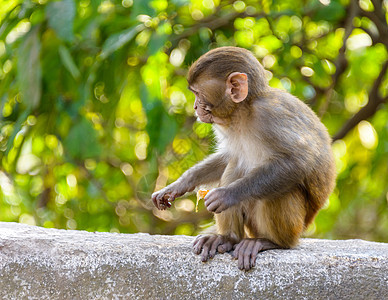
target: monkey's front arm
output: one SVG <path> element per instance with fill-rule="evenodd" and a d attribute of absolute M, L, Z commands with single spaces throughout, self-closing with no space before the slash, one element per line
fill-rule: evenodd
<path fill-rule="evenodd" d="M 171 206 L 171 202 L 176 198 L 194 190 L 198 185 L 207 184 L 220 180 L 221 177 L 226 167 L 227 163 L 226 159 L 221 154 L 215 153 L 185 172 L 178 180 L 157 192 L 153 193 L 152 198 L 154 204 L 158 209 L 163 210 Z"/>
<path fill-rule="evenodd" d="M 255 169 L 243 177 L 224 187 L 217 188 L 210 191 L 204 198 L 205 205 L 209 211 L 216 213 L 220 213 L 228 208 L 237 204 L 242 201 L 252 199 L 269 199 L 279 197 L 287 193 L 297 184 L 303 182 L 307 172 L 304 168 L 305 164 L 301 162 L 301 158 L 293 157 L 277 157 L 266 164 Z"/>

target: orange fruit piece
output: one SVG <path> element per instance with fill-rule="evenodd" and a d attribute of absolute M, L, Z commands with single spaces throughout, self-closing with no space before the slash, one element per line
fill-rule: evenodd
<path fill-rule="evenodd" d="M 204 198 L 210 190 L 198 190 L 197 195 L 197 200 L 195 210 L 195 212 L 198 212 L 198 206 L 199 200 L 204 199 Z"/>

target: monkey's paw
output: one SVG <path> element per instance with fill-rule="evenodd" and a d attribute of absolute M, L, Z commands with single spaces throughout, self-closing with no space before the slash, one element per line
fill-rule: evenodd
<path fill-rule="evenodd" d="M 164 210 L 171 207 L 171 202 L 173 202 L 176 198 L 181 196 L 188 192 L 192 191 L 195 187 L 188 187 L 182 184 L 175 182 L 164 188 L 163 189 L 152 194 L 152 200 L 155 206 L 160 210 Z"/>
<path fill-rule="evenodd" d="M 232 238 L 222 235 L 212 234 L 210 235 L 201 235 L 197 237 L 193 244 L 193 248 L 194 254 L 201 255 L 201 259 L 204 263 L 210 258 L 214 257 L 217 251 L 220 253 L 224 253 L 232 250 L 233 246 L 236 242 Z"/>
<path fill-rule="evenodd" d="M 249 271 L 248 270 L 255 266 L 257 254 L 260 252 L 267 250 L 280 248 L 279 246 L 270 241 L 266 239 L 250 239 L 246 238 L 246 239 L 241 240 L 241 242 L 235 245 L 233 255 L 234 259 L 238 259 L 238 269 L 243 270 Z"/>
<path fill-rule="evenodd" d="M 204 201 L 206 207 L 208 211 L 216 213 L 220 213 L 230 207 L 238 203 L 239 201 L 238 197 L 229 189 L 224 187 L 220 187 L 212 190 L 205 196 Z"/>

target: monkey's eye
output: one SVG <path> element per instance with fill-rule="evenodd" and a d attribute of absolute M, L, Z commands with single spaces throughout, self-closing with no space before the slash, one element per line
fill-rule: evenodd
<path fill-rule="evenodd" d="M 187 88 L 194 94 L 194 95 L 198 97 L 199 95 L 199 93 L 195 90 L 190 87 Z"/>
<path fill-rule="evenodd" d="M 205 106 L 204 110 L 210 113 L 212 112 L 212 107 L 208 105 L 205 105 Z"/>
<path fill-rule="evenodd" d="M 197 98 L 199 103 L 204 110 L 208 112 L 211 112 L 213 108 L 213 105 L 207 101 L 205 97 L 201 96 L 198 96 Z"/>

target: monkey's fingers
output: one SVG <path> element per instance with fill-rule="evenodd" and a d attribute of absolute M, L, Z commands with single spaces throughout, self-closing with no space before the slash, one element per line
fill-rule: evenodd
<path fill-rule="evenodd" d="M 219 246 L 224 243 L 224 237 L 220 235 L 217 235 L 215 240 L 213 240 L 209 253 L 209 258 L 214 258 L 215 255 Z"/>
<path fill-rule="evenodd" d="M 165 200 L 161 203 L 160 204 L 160 209 L 162 210 L 166 210 L 166 209 L 171 207 L 171 203 L 166 200 Z"/>
<path fill-rule="evenodd" d="M 238 258 L 238 254 L 240 250 L 240 249 L 243 245 L 245 242 L 245 240 L 243 240 L 238 243 L 239 244 L 234 245 L 234 248 L 233 255 L 232 255 L 234 259 L 237 259 Z"/>
<path fill-rule="evenodd" d="M 220 196 L 220 192 L 216 189 L 209 192 L 204 199 L 204 203 L 208 211 L 218 214 L 227 209 L 228 207 L 225 202 L 222 196 L 222 193 Z"/>
<path fill-rule="evenodd" d="M 156 208 L 161 209 L 161 197 L 163 194 L 160 190 L 159 192 L 155 192 L 152 196 L 152 200 Z"/>
<path fill-rule="evenodd" d="M 226 240 L 224 243 L 218 246 L 217 251 L 220 253 L 224 253 L 229 251 L 232 250 L 233 246 L 233 244 L 230 240 Z"/>
<path fill-rule="evenodd" d="M 257 254 L 262 250 L 262 246 L 260 241 L 256 241 L 256 242 L 253 248 L 251 258 L 251 266 L 254 267 L 256 263 Z"/>
<path fill-rule="evenodd" d="M 218 214 L 222 212 L 228 208 L 224 203 L 221 203 L 214 212 L 216 214 Z"/>
<path fill-rule="evenodd" d="M 154 192 L 156 193 L 153 193 L 151 197 L 153 202 L 154 206 L 158 208 L 158 204 L 157 199 L 158 192 Z"/>
<path fill-rule="evenodd" d="M 218 204 L 216 203 L 212 203 L 207 206 L 207 210 L 211 212 L 216 212 L 217 208 L 218 208 Z"/>
<path fill-rule="evenodd" d="M 248 268 L 244 268 L 246 267 L 245 258 L 248 254 L 247 250 L 249 246 L 249 240 L 245 239 L 241 241 L 234 251 L 233 255 L 237 260 L 238 258 L 238 267 L 240 270 L 245 269 L 249 269 L 249 265 Z"/>
<path fill-rule="evenodd" d="M 202 236 L 203 235 L 198 235 L 200 236 L 197 236 L 193 243 L 193 248 L 197 245 Z"/>
<path fill-rule="evenodd" d="M 220 205 L 221 204 L 219 200 L 211 195 L 209 196 L 210 192 L 205 199 L 205 205 L 208 211 L 212 212 L 216 212 Z"/>
<path fill-rule="evenodd" d="M 209 258 L 212 258 L 210 254 L 211 246 L 212 248 L 213 243 L 217 241 L 218 236 L 216 235 L 210 235 L 206 241 L 203 245 L 201 254 L 201 258 L 202 262 L 206 262 Z"/>
<path fill-rule="evenodd" d="M 244 247 L 245 242 L 246 244 L 246 239 L 243 239 L 237 246 L 234 251 L 233 253 L 233 257 L 236 259 L 238 259 L 240 255 L 240 253 L 242 253 L 243 252 L 245 248 Z"/>
<path fill-rule="evenodd" d="M 173 192 L 169 194 L 168 201 L 170 204 L 171 207 L 171 202 L 175 201 L 175 199 L 181 195 L 181 194 L 177 192 Z"/>
<path fill-rule="evenodd" d="M 156 207 L 160 210 L 164 210 L 167 208 L 171 207 L 171 201 L 175 200 L 175 198 L 172 198 L 170 194 L 171 193 L 166 193 L 160 192 L 160 193 L 156 195 L 154 202 Z"/>
<path fill-rule="evenodd" d="M 199 254 L 202 252 L 202 248 L 205 242 L 207 241 L 208 237 L 209 236 L 199 236 L 194 243 L 194 253 L 198 255 Z"/>
<path fill-rule="evenodd" d="M 255 241 L 253 240 L 248 240 L 246 244 L 245 243 L 246 246 L 241 256 L 241 252 L 240 254 L 239 259 L 239 263 L 238 264 L 240 269 L 244 269 L 247 271 L 252 268 L 251 263 L 251 257 L 253 253 L 252 253 L 255 243 Z"/>

